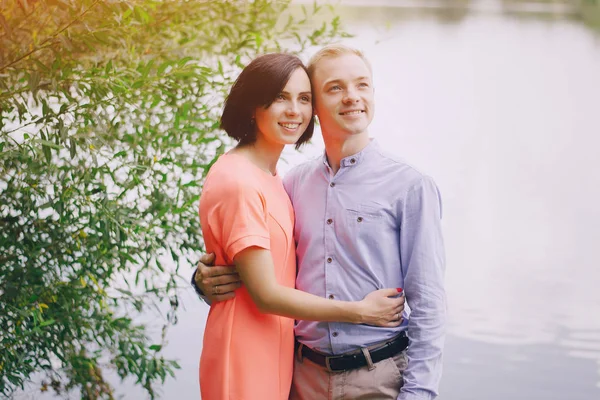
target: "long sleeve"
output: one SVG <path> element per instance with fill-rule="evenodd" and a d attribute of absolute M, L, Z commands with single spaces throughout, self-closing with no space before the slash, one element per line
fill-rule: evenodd
<path fill-rule="evenodd" d="M 404 199 L 400 231 L 400 243 L 401 259 L 407 303 L 411 310 L 407 330 L 410 342 L 407 352 L 408 366 L 404 373 L 404 384 L 397 400 L 429 400 L 437 397 L 442 371 L 442 350 L 444 345 L 446 318 L 446 298 L 444 286 L 445 258 L 441 226 L 441 199 L 438 189 L 430 177 L 423 177 L 409 188 Z"/>

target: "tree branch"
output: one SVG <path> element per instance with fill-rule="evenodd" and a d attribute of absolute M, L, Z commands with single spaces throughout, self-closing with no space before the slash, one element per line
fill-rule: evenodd
<path fill-rule="evenodd" d="M 16 64 L 29 56 L 34 53 L 46 47 L 45 44 L 56 37 L 69 28 L 78 21 L 94 7 L 101 1 L 97 0 L 84 11 L 77 17 L 55 33 L 47 38 L 37 47 L 31 50 L 25 54 L 13 61 L 1 67 L 0 68 L 0 73 Z"/>

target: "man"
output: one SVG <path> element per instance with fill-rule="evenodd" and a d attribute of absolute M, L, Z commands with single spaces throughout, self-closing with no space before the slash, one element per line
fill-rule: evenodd
<path fill-rule="evenodd" d="M 398 328 L 386 328 L 340 323 L 297 321 L 295 332 L 298 341 L 291 399 L 356 399 L 365 398 L 411 400 L 428 400 L 436 397 L 442 369 L 442 353 L 446 316 L 445 293 L 443 284 L 445 264 L 441 226 L 441 202 L 438 190 L 432 179 L 386 154 L 369 138 L 368 128 L 374 114 L 374 95 L 371 67 L 361 52 L 341 45 L 324 47 L 312 57 L 308 68 L 313 87 L 315 111 L 320 123 L 326 150 L 324 156 L 296 167 L 285 176 L 284 184 L 295 210 L 295 237 L 298 263 L 297 288 L 319 296 L 348 301 L 361 299 L 372 290 L 387 287 L 403 287 L 406 298 L 405 322 Z M 196 285 L 212 301 L 226 300 L 234 296 L 233 290 L 240 285 L 239 278 L 229 267 L 209 267 L 200 263 L 193 279 Z"/>

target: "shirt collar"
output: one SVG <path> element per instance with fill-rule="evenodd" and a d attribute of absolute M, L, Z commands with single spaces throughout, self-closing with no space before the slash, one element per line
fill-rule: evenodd
<path fill-rule="evenodd" d="M 376 140 L 371 137 L 369 144 L 359 152 L 352 155 L 346 157 L 341 160 L 340 164 L 340 168 L 347 167 L 352 167 L 358 165 L 366 159 L 368 159 L 370 155 L 378 150 L 379 146 Z M 328 168 L 330 167 L 327 158 L 326 151 L 324 151 L 323 156 L 323 162 Z"/>

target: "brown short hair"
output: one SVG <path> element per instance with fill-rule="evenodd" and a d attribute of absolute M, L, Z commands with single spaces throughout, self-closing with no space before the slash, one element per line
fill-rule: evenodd
<path fill-rule="evenodd" d="M 256 127 L 253 117 L 254 112 L 257 107 L 268 108 L 283 90 L 294 71 L 301 67 L 308 75 L 308 70 L 298 57 L 290 54 L 280 53 L 272 53 L 260 56 L 254 60 L 244 68 L 233 85 L 226 100 L 220 122 L 220 127 L 231 137 L 239 141 L 241 145 L 250 144 L 256 142 Z M 306 130 L 296 143 L 296 149 L 312 137 L 314 130 L 314 115 Z"/>

